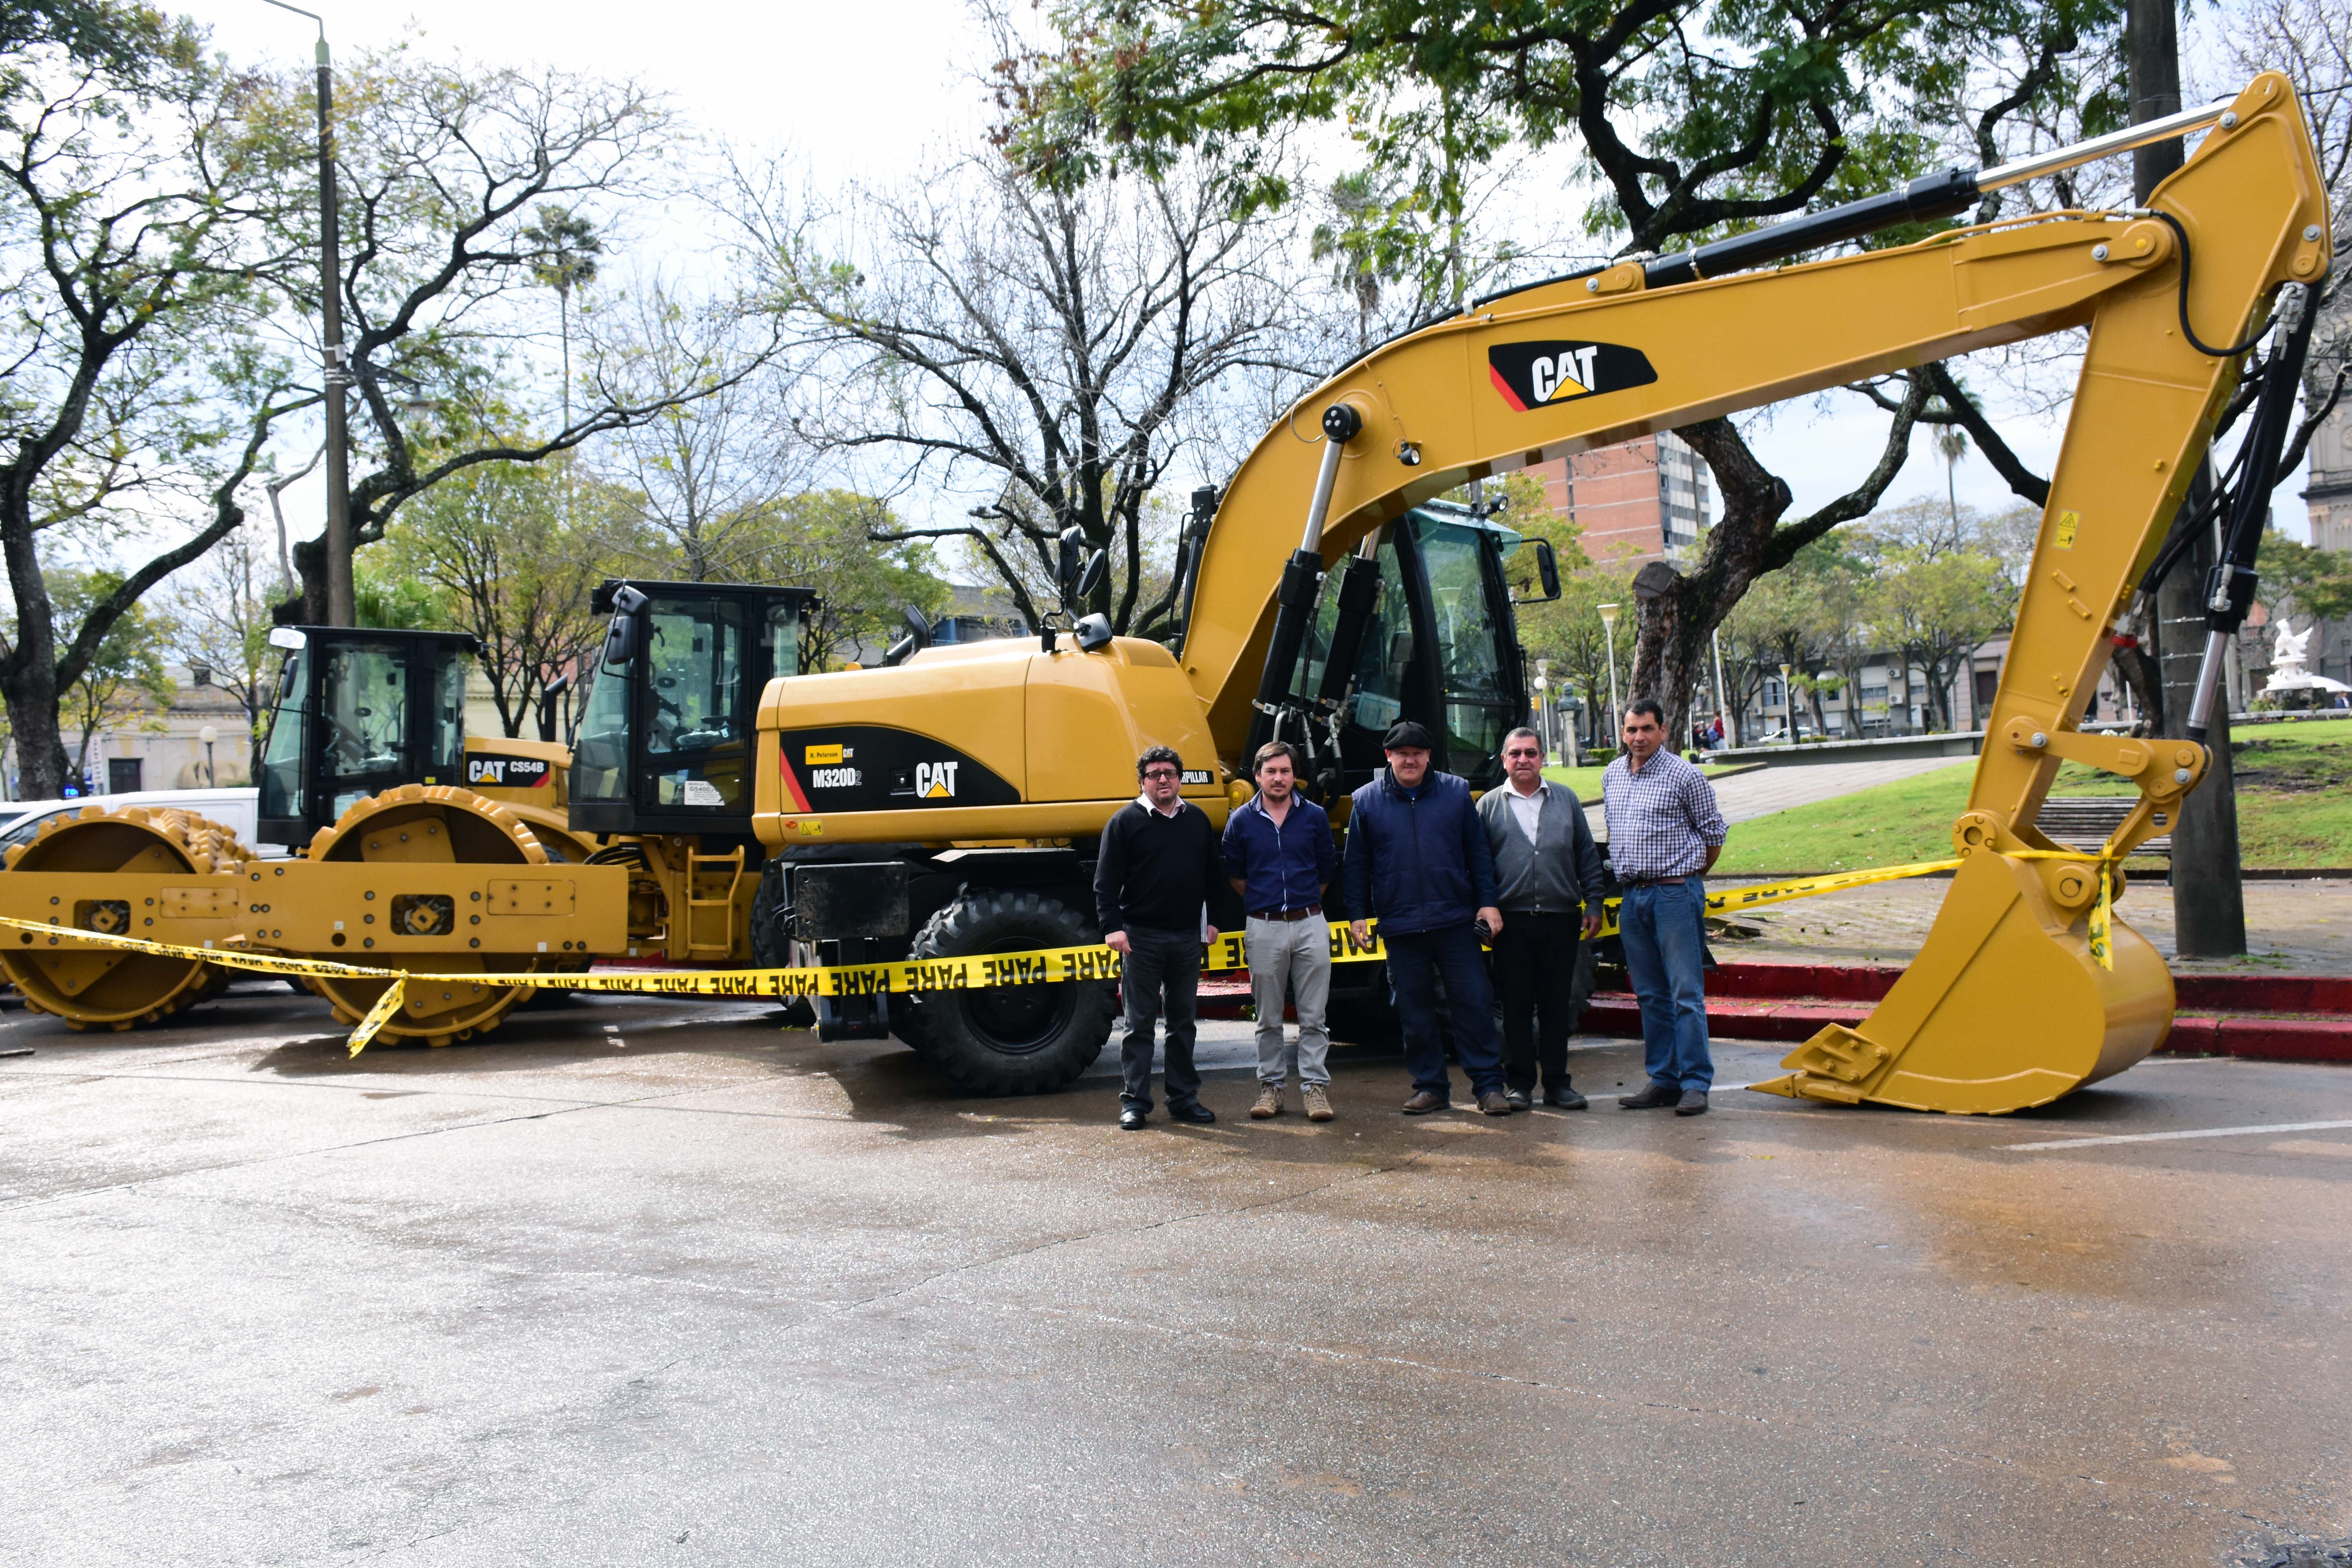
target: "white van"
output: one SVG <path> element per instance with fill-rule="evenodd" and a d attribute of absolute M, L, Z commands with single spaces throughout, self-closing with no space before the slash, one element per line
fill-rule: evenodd
<path fill-rule="evenodd" d="M 253 787 L 141 791 L 64 800 L 0 803 L 0 858 L 10 846 L 31 843 L 46 821 L 94 806 L 109 812 L 132 806 L 170 807 L 191 812 L 233 829 L 239 840 L 253 848 L 257 810 L 257 790 Z M 270 852 L 284 852 L 274 846 Z"/>

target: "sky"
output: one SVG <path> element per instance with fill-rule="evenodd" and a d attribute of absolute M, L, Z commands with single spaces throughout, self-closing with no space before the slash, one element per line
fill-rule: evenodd
<path fill-rule="evenodd" d="M 658 5 L 595 0 L 422 0 L 358 7 L 310 0 L 326 16 L 329 42 L 341 52 L 415 37 L 422 49 L 494 65 L 548 65 L 584 74 L 633 79 L 669 96 L 677 110 L 709 132 L 750 148 L 783 153 L 804 165 L 815 188 L 853 179 L 889 179 L 966 141 L 986 124 L 990 112 L 981 76 L 992 51 L 967 0 L 889 0 L 882 5 L 784 0 L 756 5 L 728 0 Z M 1780 409 L 1751 437 L 1766 464 L 1790 482 L 1799 516 L 1845 491 L 1877 458 L 1886 416 L 1847 395 Z M 256 0 L 182 0 L 189 14 L 212 29 L 215 44 L 240 61 L 299 65 L 311 58 L 312 24 Z M 2010 443 L 2036 471 L 2048 474 L 2062 434 L 2059 417 L 2029 416 L 1995 400 L 1994 414 Z M 1885 502 L 1946 495 L 1946 467 L 1924 430 Z M 1969 454 L 1950 478 L 1961 504 L 1999 510 L 2016 499 L 1984 459 Z M 2273 497 L 2278 524 L 2297 537 L 2308 538 L 2300 470 Z M 289 520 L 319 511 L 314 486 L 288 491 Z"/>

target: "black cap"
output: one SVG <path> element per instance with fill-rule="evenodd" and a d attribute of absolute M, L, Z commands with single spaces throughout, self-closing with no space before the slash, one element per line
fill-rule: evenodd
<path fill-rule="evenodd" d="M 1402 721 L 1390 727 L 1382 741 L 1382 751 L 1411 748 L 1434 752 L 1434 741 L 1425 727 L 1415 721 Z"/>

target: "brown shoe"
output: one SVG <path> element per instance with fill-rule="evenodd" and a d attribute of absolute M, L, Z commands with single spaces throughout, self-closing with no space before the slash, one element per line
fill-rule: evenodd
<path fill-rule="evenodd" d="M 1271 1119 L 1282 1113 L 1283 1109 L 1284 1085 L 1277 1083 L 1262 1083 L 1260 1090 L 1249 1112 L 1252 1118 L 1257 1120 Z"/>
<path fill-rule="evenodd" d="M 1408 1115 L 1422 1115 L 1447 1109 L 1450 1101 L 1446 1099 L 1428 1091 L 1417 1091 L 1402 1106 L 1402 1113 Z"/>
<path fill-rule="evenodd" d="M 1501 1090 L 1491 1090 L 1479 1096 L 1477 1105 L 1480 1111 L 1487 1116 L 1507 1116 L 1513 1113 L 1514 1109 L 1507 1095 Z"/>
<path fill-rule="evenodd" d="M 1332 1121 L 1335 1115 L 1324 1087 L 1314 1084 L 1304 1084 L 1302 1088 L 1302 1097 L 1307 1117 L 1311 1121 L 1323 1122 Z"/>

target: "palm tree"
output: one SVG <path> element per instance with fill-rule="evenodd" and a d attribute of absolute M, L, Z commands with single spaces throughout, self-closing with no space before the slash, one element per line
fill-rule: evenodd
<path fill-rule="evenodd" d="M 599 272 L 596 258 L 604 250 L 590 222 L 563 205 L 545 203 L 539 207 L 536 220 L 523 228 L 521 237 L 530 248 L 531 266 L 536 280 L 558 292 L 562 351 L 562 404 L 565 427 L 570 426 L 570 366 L 568 318 L 569 297 L 573 289 L 592 284 Z"/>
<path fill-rule="evenodd" d="M 1948 492 L 1953 539 L 1956 546 L 1959 538 L 1959 523 L 1957 511 L 1956 478 L 1957 463 L 1964 458 L 1969 448 L 1969 438 L 1965 429 L 1957 425 L 1943 426 L 1936 436 L 1937 448 L 1948 466 Z"/>

